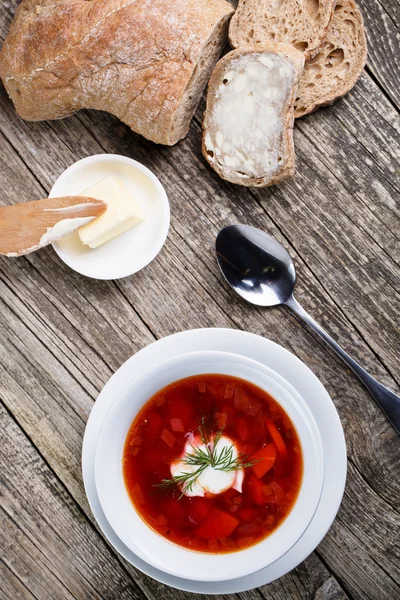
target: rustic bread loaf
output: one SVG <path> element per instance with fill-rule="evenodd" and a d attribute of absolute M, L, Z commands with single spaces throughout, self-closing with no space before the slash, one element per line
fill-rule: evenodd
<path fill-rule="evenodd" d="M 268 43 L 241 48 L 231 52 L 219 61 L 210 79 L 204 123 L 203 144 L 203 155 L 221 177 L 231 182 L 247 186 L 263 187 L 275 184 L 294 174 L 293 119 L 293 104 L 297 89 L 298 82 L 304 67 L 304 55 L 289 44 Z"/>
<path fill-rule="evenodd" d="M 251 44 L 268 42 L 272 41 L 279 42 L 289 42 L 305 54 L 306 58 L 311 57 L 318 49 L 327 32 L 332 13 L 335 0 L 267 0 L 239 0 L 238 8 L 230 23 L 229 38 L 231 45 L 235 48 Z"/>
<path fill-rule="evenodd" d="M 353 0 L 338 0 L 327 35 L 317 55 L 306 64 L 299 86 L 295 104 L 295 117 L 300 117 L 313 111 L 322 106 L 330 104 L 347 93 L 354 85 L 360 76 L 365 65 L 367 54 L 367 47 L 362 15 Z"/>
<path fill-rule="evenodd" d="M 224 0 L 74 0 L 23 0 L 17 11 L 8 36 L 0 54 L 0 76 L 21 117 L 28 120 L 39 120 L 63 118 L 82 108 L 91 108 L 111 112 L 137 132 L 154 142 L 171 145 L 186 135 L 193 114 L 212 70 L 226 42 L 229 18 L 233 11 L 232 6 Z"/>

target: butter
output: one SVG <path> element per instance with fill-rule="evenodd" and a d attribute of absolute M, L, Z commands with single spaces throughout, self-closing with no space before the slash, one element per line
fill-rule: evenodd
<path fill-rule="evenodd" d="M 143 220 L 140 209 L 135 199 L 128 191 L 123 181 L 113 177 L 108 177 L 82 192 L 80 196 L 90 197 L 107 202 L 107 210 L 100 216 L 78 230 L 79 236 L 83 244 L 87 245 L 91 248 L 96 248 L 133 227 Z"/>

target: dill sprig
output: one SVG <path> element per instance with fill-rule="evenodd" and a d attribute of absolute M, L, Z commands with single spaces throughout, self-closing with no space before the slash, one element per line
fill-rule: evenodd
<path fill-rule="evenodd" d="M 182 492 L 180 498 L 183 496 L 186 491 L 192 491 L 194 485 L 198 478 L 208 466 L 221 471 L 234 471 L 251 467 L 259 461 L 255 460 L 249 460 L 248 456 L 243 454 L 234 458 L 234 445 L 224 447 L 218 450 L 217 445 L 223 434 L 223 428 L 220 429 L 213 435 L 207 426 L 203 417 L 201 423 L 198 429 L 203 446 L 194 447 L 191 443 L 192 452 L 186 453 L 182 461 L 185 464 L 189 466 L 197 466 L 196 470 L 192 472 L 183 472 L 169 479 L 163 479 L 161 483 L 155 486 L 164 490 L 176 485 L 180 487 Z"/>

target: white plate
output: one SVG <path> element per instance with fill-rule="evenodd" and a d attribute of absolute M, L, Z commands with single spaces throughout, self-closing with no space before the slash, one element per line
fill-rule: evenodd
<path fill-rule="evenodd" d="M 82 159 L 65 170 L 55 183 L 50 193 L 50 197 L 54 197 L 79 194 L 86 189 L 108 177 L 113 176 L 123 180 L 127 188 L 136 199 L 145 219 L 133 228 L 95 249 L 91 249 L 81 243 L 77 231 L 52 245 L 62 260 L 70 267 L 82 275 L 97 279 L 117 279 L 134 274 L 149 264 L 159 253 L 166 239 L 169 230 L 170 214 L 168 198 L 162 185 L 155 175 L 141 163 L 127 157 L 108 154 L 101 154 Z"/>
<path fill-rule="evenodd" d="M 111 378 L 103 389 L 94 405 L 87 424 L 83 445 L 82 463 L 85 488 L 92 511 L 101 529 L 110 542 L 125 559 L 146 574 L 163 583 L 189 592 L 211 594 L 225 594 L 242 592 L 267 584 L 289 572 L 304 560 L 315 549 L 327 532 L 337 513 L 343 495 L 346 477 L 346 450 L 343 430 L 336 409 L 327 392 L 318 379 L 305 364 L 284 348 L 264 338 L 241 331 L 225 329 L 202 329 L 183 332 L 162 339 L 148 346 L 126 361 Z M 292 549 L 274 564 L 251 575 L 222 582 L 203 582 L 186 580 L 166 574 L 142 560 L 126 547 L 116 535 L 107 520 L 101 508 L 95 485 L 94 470 L 94 452 L 100 427 L 113 401 L 132 378 L 132 373 L 142 374 L 149 366 L 167 358 L 183 353 L 210 349 L 241 354 L 260 362 L 269 367 L 286 379 L 304 398 L 312 412 L 319 427 L 323 443 L 325 460 L 325 480 L 319 506 L 309 527 Z"/>
<path fill-rule="evenodd" d="M 97 492 L 105 517 L 122 542 L 134 553 L 157 569 L 183 579 L 213 582 L 246 576 L 270 565 L 284 555 L 301 537 L 311 522 L 319 504 L 324 482 L 324 456 L 322 442 L 318 426 L 305 400 L 285 379 L 264 365 L 240 354 L 211 351 L 191 352 L 171 357 L 152 366 L 139 376 L 131 371 L 131 381 L 121 394 L 116 397 L 100 428 L 95 454 L 95 476 Z M 125 486 L 122 468 L 125 441 L 132 422 L 144 404 L 160 390 L 174 382 L 190 376 L 208 373 L 217 373 L 239 377 L 264 390 L 277 400 L 291 420 L 297 432 L 302 449 L 304 472 L 297 499 L 291 511 L 277 529 L 259 543 L 239 552 L 214 555 L 189 551 L 167 540 L 148 527 L 134 508 Z"/>

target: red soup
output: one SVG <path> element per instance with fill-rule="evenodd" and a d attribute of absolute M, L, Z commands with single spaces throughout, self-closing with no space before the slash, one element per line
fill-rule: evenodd
<path fill-rule="evenodd" d="M 148 525 L 170 541 L 196 551 L 217 553 L 230 552 L 246 548 L 264 539 L 280 525 L 292 508 L 301 485 L 303 464 L 301 448 L 295 428 L 286 413 L 274 399 L 261 389 L 245 381 L 225 375 L 201 375 L 180 380 L 164 388 L 147 402 L 131 425 L 124 447 L 123 469 L 126 488 L 137 511 Z"/>

